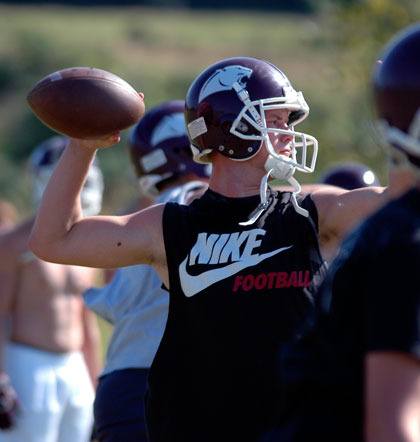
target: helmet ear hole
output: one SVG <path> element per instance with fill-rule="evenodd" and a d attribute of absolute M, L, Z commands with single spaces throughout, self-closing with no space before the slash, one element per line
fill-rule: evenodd
<path fill-rule="evenodd" d="M 231 124 L 231 119 L 227 120 L 226 118 L 221 124 L 220 126 L 222 131 L 225 135 L 229 135 L 230 134 Z"/>
<path fill-rule="evenodd" d="M 242 121 L 239 121 L 236 129 L 239 133 L 244 134 L 246 135 L 250 133 L 250 128 L 248 124 Z"/>

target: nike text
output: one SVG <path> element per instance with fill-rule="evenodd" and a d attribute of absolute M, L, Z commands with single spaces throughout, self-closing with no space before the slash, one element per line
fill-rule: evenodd
<path fill-rule="evenodd" d="M 253 249 L 261 245 L 261 240 L 256 238 L 265 234 L 265 230 L 261 229 L 254 229 L 248 231 L 229 233 L 231 234 L 214 234 L 200 233 L 194 246 L 191 250 L 189 260 L 189 265 L 202 264 L 218 264 L 230 262 L 240 261 L 252 255 Z M 242 254 L 240 249 L 246 241 Z"/>
<path fill-rule="evenodd" d="M 218 282 L 231 277 L 246 268 L 254 266 L 265 260 L 288 250 L 293 246 L 291 245 L 272 250 L 266 253 L 256 253 L 255 249 L 261 245 L 261 237 L 265 235 L 266 231 L 262 229 L 254 229 L 246 231 L 218 234 L 210 234 L 205 232 L 199 233 L 196 242 L 188 254 L 179 266 L 179 273 L 181 285 L 184 293 L 187 297 L 191 297 Z M 212 266 L 207 270 L 202 271 L 200 274 L 191 274 L 187 267 L 188 265 L 190 269 L 197 265 L 207 265 Z M 220 267 L 220 263 L 225 265 Z M 219 265 L 219 267 L 214 267 L 214 265 Z"/>

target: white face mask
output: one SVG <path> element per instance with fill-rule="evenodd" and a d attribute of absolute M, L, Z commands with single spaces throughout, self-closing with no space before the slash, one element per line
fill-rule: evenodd
<path fill-rule="evenodd" d="M 259 100 L 251 101 L 246 91 L 237 91 L 239 97 L 245 105 L 233 123 L 230 132 L 242 139 L 255 140 L 261 140 L 266 148 L 269 155 L 265 164 L 265 168 L 267 172 L 266 182 L 269 176 L 286 181 L 293 187 L 292 196 L 292 202 L 296 211 L 303 216 L 308 216 L 308 212 L 298 205 L 296 196 L 301 190 L 300 184 L 293 176 L 296 170 L 306 173 L 312 173 L 315 168 L 318 150 L 318 142 L 315 137 L 305 133 L 295 131 L 292 125 L 286 129 L 285 128 L 271 127 L 267 125 L 266 111 L 285 109 L 293 111 L 302 111 L 301 117 L 292 123 L 296 125 L 305 119 L 309 112 L 309 108 L 301 92 L 297 92 L 289 86 L 284 88 L 285 96 Z M 291 157 L 289 157 L 276 153 L 269 136 L 270 134 L 287 135 L 292 137 L 290 144 Z M 250 124 L 258 131 L 258 135 L 248 135 L 239 130 L 242 124 Z M 264 205 L 263 197 L 260 204 Z M 260 184 L 264 188 L 264 181 Z M 261 191 L 262 196 L 265 191 Z M 312 151 L 309 153 L 310 147 Z"/>
<path fill-rule="evenodd" d="M 301 92 L 296 92 L 291 86 L 284 88 L 286 95 L 283 97 L 277 97 L 252 101 L 246 96 L 242 99 L 244 106 L 238 116 L 232 124 L 230 132 L 240 138 L 248 140 L 260 140 L 264 142 L 267 149 L 268 153 L 279 161 L 285 161 L 285 157 L 276 153 L 269 138 L 269 134 L 285 135 L 292 136 L 292 140 L 290 144 L 291 152 L 291 162 L 295 169 L 305 173 L 312 173 L 315 167 L 318 150 L 318 143 L 315 137 L 306 133 L 294 131 L 294 126 L 298 124 L 305 119 L 309 112 L 309 108 Z M 270 127 L 267 123 L 266 116 L 267 111 L 282 109 L 293 111 L 301 111 L 302 115 L 287 128 Z M 241 125 L 250 125 L 260 133 L 258 134 L 247 134 L 240 130 Z M 285 163 L 291 163 L 287 159 Z"/>
<path fill-rule="evenodd" d="M 87 178 L 81 193 L 81 203 L 83 214 L 86 216 L 90 216 L 97 215 L 101 211 L 104 186 L 102 173 L 98 167 L 94 165 L 92 165 L 89 170 Z M 54 166 L 44 166 L 35 172 L 33 180 L 33 201 L 35 206 L 38 207 L 42 199 L 43 194 L 49 180 L 54 170 Z"/>

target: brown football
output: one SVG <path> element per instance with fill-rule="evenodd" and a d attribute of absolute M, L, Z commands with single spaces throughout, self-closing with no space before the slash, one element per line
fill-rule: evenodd
<path fill-rule="evenodd" d="M 101 69 L 86 67 L 74 67 L 57 71 L 40 80 L 30 91 L 27 96 L 28 103 L 35 115 L 46 125 L 57 132 L 76 138 L 89 139 L 100 138 L 124 129 L 136 123 L 143 116 L 145 109 L 143 100 L 133 87 L 116 75 Z"/>

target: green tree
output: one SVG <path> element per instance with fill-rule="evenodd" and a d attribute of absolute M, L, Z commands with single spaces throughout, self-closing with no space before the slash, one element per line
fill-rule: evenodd
<path fill-rule="evenodd" d="M 336 89 L 344 99 L 340 106 L 339 114 L 336 119 L 337 127 L 342 129 L 347 134 L 351 134 L 346 150 L 354 154 L 375 169 L 381 176 L 385 183 L 385 163 L 383 159 L 383 153 L 373 121 L 375 117 L 372 108 L 370 81 L 375 62 L 379 55 L 382 47 L 396 33 L 420 18 L 420 2 L 411 0 L 364 0 L 360 1 L 334 1 L 325 5 L 324 13 L 330 17 L 325 37 L 330 43 L 332 57 L 331 61 L 336 70 L 335 85 L 330 86 Z"/>

